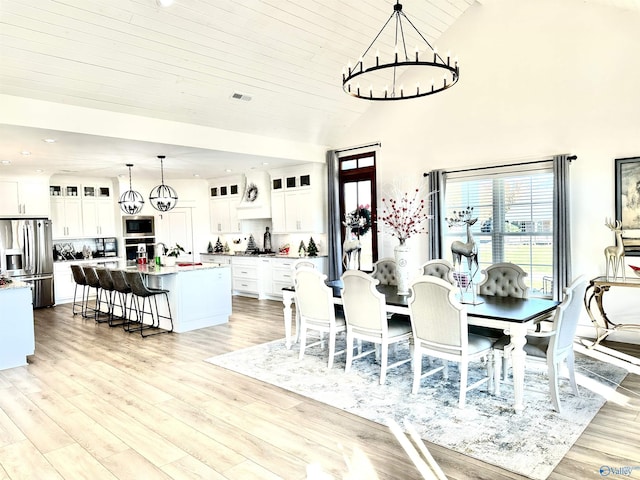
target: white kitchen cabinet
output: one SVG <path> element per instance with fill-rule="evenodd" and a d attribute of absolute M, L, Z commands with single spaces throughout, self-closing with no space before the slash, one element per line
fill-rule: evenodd
<path fill-rule="evenodd" d="M 287 258 L 278 257 L 271 259 L 271 281 L 272 283 L 270 296 L 282 298 L 282 289 L 292 287 L 294 282 L 293 264 L 300 259 L 296 258 Z M 327 273 L 327 257 L 305 257 L 304 260 L 312 262 L 317 270 L 325 274 Z"/>
<path fill-rule="evenodd" d="M 260 291 L 259 272 L 259 267 L 258 258 L 240 256 L 238 257 L 232 257 L 231 261 L 232 269 L 232 283 L 234 292 L 240 292 L 259 296 Z"/>
<path fill-rule="evenodd" d="M 84 236 L 115 236 L 116 234 L 114 207 L 111 199 L 85 198 L 82 201 L 82 228 Z"/>
<path fill-rule="evenodd" d="M 326 176 L 323 165 L 307 165 L 271 171 L 272 187 L 271 195 L 272 225 L 274 233 L 323 233 L 326 229 L 326 205 L 325 190 Z"/>
<path fill-rule="evenodd" d="M 200 253 L 200 259 L 202 263 L 208 263 L 227 264 L 231 264 L 231 256 L 227 255 L 219 254 Z"/>
<path fill-rule="evenodd" d="M 228 233 L 237 233 L 241 231 L 240 224 L 237 214 L 237 207 L 239 203 L 239 197 L 233 197 L 229 198 L 219 198 L 210 200 L 210 217 L 211 233 L 215 234 Z"/>
<path fill-rule="evenodd" d="M 258 258 L 258 268 L 259 294 L 260 298 L 267 296 L 271 296 L 273 292 L 272 291 L 273 282 L 272 281 L 272 258 L 266 257 Z"/>
<path fill-rule="evenodd" d="M 0 288 L 0 310 L 3 314 L 0 318 L 0 370 L 27 365 L 27 356 L 35 354 L 35 342 L 32 297 L 32 291 L 27 283 L 22 287 L 14 286 Z"/>
<path fill-rule="evenodd" d="M 19 216 L 23 215 L 49 217 L 50 211 L 49 205 L 48 186 L 46 182 L 39 182 L 24 178 L 26 179 L 22 179 L 0 180 L 0 216 Z"/>
<path fill-rule="evenodd" d="M 113 198 L 111 194 L 112 190 L 110 186 L 106 185 L 89 185 L 82 185 L 81 191 L 82 197 L 82 213 L 83 225 L 82 227 L 84 236 L 116 236 L 116 228 Z"/>
<path fill-rule="evenodd" d="M 56 262 L 54 265 L 54 296 L 56 304 L 67 303 L 72 301 L 74 296 L 75 284 L 71 270 L 71 262 Z"/>
<path fill-rule="evenodd" d="M 49 188 L 51 211 L 51 216 L 53 224 L 53 238 L 68 238 L 113 236 L 117 234 L 114 200 L 112 196 L 112 187 L 105 185 L 84 185 L 68 183 L 52 183 Z"/>
<path fill-rule="evenodd" d="M 242 183 L 240 177 L 234 177 L 219 179 L 214 182 L 210 182 L 210 230 L 212 234 L 229 233 L 237 233 L 241 231 L 240 223 L 238 217 L 237 208 L 241 200 L 242 190 Z"/>
<path fill-rule="evenodd" d="M 83 236 L 83 230 L 82 203 L 80 198 L 76 197 L 51 197 L 51 208 L 52 230 L 52 235 L 54 239 L 59 238 L 75 238 Z"/>

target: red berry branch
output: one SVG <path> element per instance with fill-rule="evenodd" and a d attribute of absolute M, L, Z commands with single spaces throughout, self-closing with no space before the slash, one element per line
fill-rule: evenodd
<path fill-rule="evenodd" d="M 391 234 L 397 238 L 402 246 L 407 239 L 416 234 L 427 233 L 428 230 L 424 224 L 429 218 L 424 199 L 419 198 L 420 189 L 416 189 L 411 198 L 407 192 L 398 200 L 390 198 L 382 198 L 383 205 L 382 218 L 383 223 L 392 230 Z"/>

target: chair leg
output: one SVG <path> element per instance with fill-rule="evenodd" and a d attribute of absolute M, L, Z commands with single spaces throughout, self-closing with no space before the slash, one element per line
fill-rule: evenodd
<path fill-rule="evenodd" d="M 386 377 L 387 368 L 388 360 L 388 354 L 389 346 L 386 342 L 380 345 L 381 355 L 381 361 L 380 359 L 381 364 L 380 379 L 379 384 L 382 385 L 385 383 Z"/>
<path fill-rule="evenodd" d="M 328 368 L 331 369 L 333 365 L 334 361 L 336 345 L 336 334 L 335 330 L 331 330 L 329 333 L 329 351 Z"/>
<path fill-rule="evenodd" d="M 547 357 L 548 374 L 549 380 L 549 386 L 551 399 L 555 410 L 560 414 L 560 404 L 558 388 L 558 375 L 559 363 L 554 360 L 552 354 Z"/>
<path fill-rule="evenodd" d="M 459 365 L 460 373 L 460 383 L 459 406 L 460 409 L 465 409 L 468 377 L 468 362 L 462 360 Z"/>
<path fill-rule="evenodd" d="M 353 359 L 353 335 L 347 331 L 346 340 L 346 349 L 347 347 L 345 366 L 345 373 L 350 371 Z M 359 342 L 360 347 L 361 349 L 361 345 Z"/>
<path fill-rule="evenodd" d="M 494 362 L 493 375 L 494 373 L 493 390 L 495 395 L 500 395 L 501 383 L 500 372 L 501 374 L 503 359 L 503 355 L 502 351 L 494 350 Z"/>
<path fill-rule="evenodd" d="M 421 376 L 422 374 L 421 370 L 422 364 L 422 351 L 420 345 L 414 345 L 413 358 L 413 375 L 412 394 L 416 394 L 419 388 Z"/>
<path fill-rule="evenodd" d="M 306 345 L 306 336 L 307 332 L 306 323 L 304 319 L 301 322 L 299 330 L 299 341 L 300 347 L 299 356 L 299 360 L 302 360 L 305 351 Z"/>
<path fill-rule="evenodd" d="M 571 386 L 575 395 L 580 396 L 575 376 L 574 363 L 574 352 L 570 351 L 566 358 L 566 363 L 568 370 L 569 378 Z"/>

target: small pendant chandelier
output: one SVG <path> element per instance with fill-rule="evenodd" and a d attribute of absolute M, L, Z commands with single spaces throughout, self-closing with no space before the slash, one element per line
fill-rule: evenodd
<path fill-rule="evenodd" d="M 129 190 L 124 192 L 120 197 L 118 202 L 122 211 L 125 213 L 130 215 L 139 213 L 144 205 L 144 199 L 140 193 L 132 189 L 131 173 L 131 169 L 133 166 L 133 164 L 126 164 L 129 170 L 129 182 L 130 186 Z"/>
<path fill-rule="evenodd" d="M 403 12 L 401 3 L 397 0 L 391 15 L 369 46 L 353 66 L 350 61 L 342 75 L 343 91 L 356 98 L 375 101 L 394 101 L 422 97 L 443 91 L 455 85 L 459 81 L 460 72 L 457 59 L 448 54 L 443 58 Z M 401 79 L 415 83 L 404 85 L 400 83 Z"/>
<path fill-rule="evenodd" d="M 175 190 L 171 187 L 164 184 L 163 161 L 165 157 L 163 154 L 156 157 L 161 161 L 161 184 L 152 189 L 149 195 L 149 200 L 153 208 L 161 212 L 166 212 L 172 210 L 176 205 L 178 200 L 178 196 Z"/>

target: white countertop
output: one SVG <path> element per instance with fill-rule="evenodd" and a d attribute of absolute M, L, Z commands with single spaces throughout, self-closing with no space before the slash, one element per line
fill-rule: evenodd
<path fill-rule="evenodd" d="M 129 271 L 138 271 L 146 275 L 152 275 L 156 276 L 176 274 L 193 271 L 222 268 L 230 268 L 230 265 L 213 263 L 205 263 L 200 265 L 178 266 L 165 266 L 159 267 L 152 264 L 145 265 L 127 266 L 123 268 Z"/>
<path fill-rule="evenodd" d="M 238 253 L 200 253 L 201 256 L 211 256 L 244 257 L 267 258 L 281 258 L 300 259 L 307 258 L 309 259 L 326 257 L 329 255 L 318 255 L 314 257 L 306 256 L 300 256 L 295 254 L 291 255 L 277 254 L 260 254 Z"/>
<path fill-rule="evenodd" d="M 24 288 L 31 288 L 31 284 L 25 282 L 13 280 L 11 281 L 13 282 L 2 285 L 0 285 L 0 291 L 3 290 L 15 289 Z"/>

